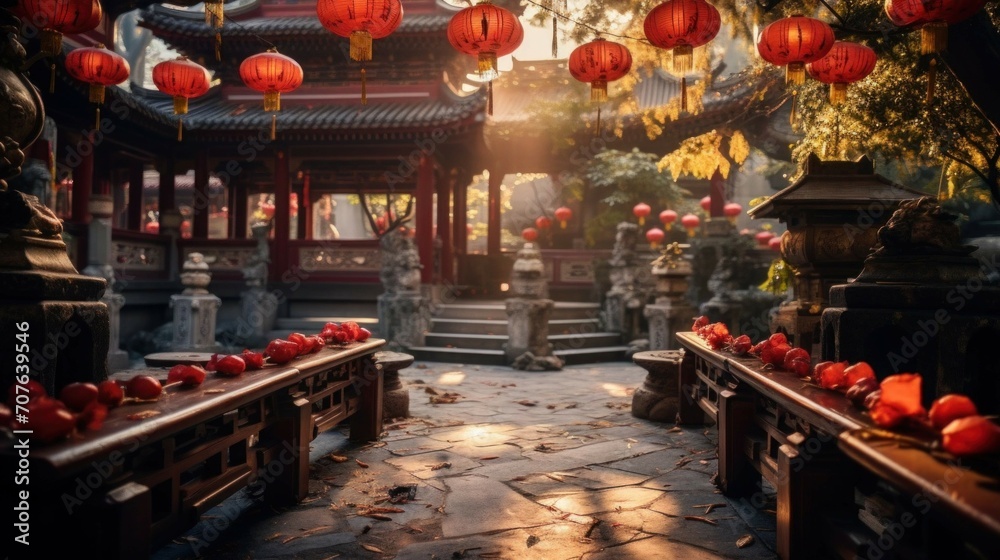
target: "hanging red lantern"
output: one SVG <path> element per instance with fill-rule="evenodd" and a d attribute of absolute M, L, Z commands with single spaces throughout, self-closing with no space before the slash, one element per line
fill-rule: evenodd
<path fill-rule="evenodd" d="M 571 219 L 573 214 L 571 209 L 565 206 L 556 209 L 554 213 L 555 217 L 560 221 L 560 227 L 565 230 L 567 226 L 567 222 Z"/>
<path fill-rule="evenodd" d="M 651 211 L 651 207 L 647 204 L 643 203 L 636 204 L 633 209 L 633 214 L 637 217 L 640 226 L 644 225 L 646 217 L 650 215 Z"/>
<path fill-rule="evenodd" d="M 687 110 L 687 87 L 686 76 L 693 68 L 693 49 L 706 44 L 716 37 L 721 27 L 721 18 L 717 9 L 703 0 L 668 0 L 649 11 L 644 21 L 644 32 L 647 39 L 654 46 L 672 51 L 672 70 L 681 76 L 681 110 Z"/>
<path fill-rule="evenodd" d="M 700 200 L 699 205 L 705 212 L 709 212 L 711 207 L 711 196 L 705 196 Z"/>
<path fill-rule="evenodd" d="M 568 63 L 568 67 L 571 74 L 577 80 L 591 84 L 591 102 L 602 102 L 607 100 L 607 88 L 608 82 L 617 80 L 626 75 L 631 68 L 632 58 L 630 51 L 623 45 L 602 38 L 598 38 L 591 42 L 580 46 L 571 53 Z"/>
<path fill-rule="evenodd" d="M 835 39 L 834 33 L 828 24 L 820 20 L 799 15 L 795 15 L 770 23 L 761 31 L 757 44 L 758 52 L 765 61 L 780 66 L 786 66 L 786 83 L 797 85 L 803 84 L 805 77 L 805 64 L 816 61 L 827 55 L 834 45 Z"/>
<path fill-rule="evenodd" d="M 324 27 L 336 35 L 350 38 L 350 58 L 355 61 L 362 62 L 372 61 L 372 40 L 386 37 L 396 30 L 402 21 L 403 9 L 400 0 L 318 0 L 317 5 L 317 13 L 319 20 Z M 363 65 L 361 70 L 362 86 L 362 104 L 367 104 L 366 85 L 366 71 Z"/>
<path fill-rule="evenodd" d="M 773 251 L 780 253 L 781 249 L 781 237 L 772 237 L 768 242 L 768 247 Z"/>
<path fill-rule="evenodd" d="M 673 210 L 663 210 L 659 215 L 659 218 L 664 225 L 669 228 L 673 222 L 677 220 L 678 216 L 677 212 Z"/>
<path fill-rule="evenodd" d="M 72 77 L 89 84 L 89 101 L 98 105 L 96 111 L 95 130 L 100 128 L 100 106 L 105 100 L 105 87 L 119 84 L 128 79 L 130 71 L 129 63 L 122 57 L 99 44 L 95 47 L 83 47 L 75 49 L 68 54 L 65 59 L 65 66 L 67 71 Z"/>
<path fill-rule="evenodd" d="M 686 214 L 681 218 L 681 222 L 682 226 L 686 229 L 689 237 L 695 237 L 697 228 L 700 226 L 701 220 L 697 215 L 691 214 Z"/>
<path fill-rule="evenodd" d="M 93 30 L 99 25 L 103 15 L 101 6 L 98 0 L 20 0 L 14 13 L 25 20 L 24 23 L 39 29 L 40 49 L 42 54 L 47 57 L 55 57 L 62 53 L 62 38 L 64 34 L 79 34 Z"/>
<path fill-rule="evenodd" d="M 738 216 L 742 213 L 743 209 L 741 205 L 735 202 L 731 202 L 724 205 L 723 213 L 727 219 L 730 223 L 735 225 Z"/>
<path fill-rule="evenodd" d="M 775 237 L 775 234 L 769 231 L 763 231 L 756 233 L 754 237 L 757 245 L 764 248 L 768 247 L 769 241 Z"/>
<path fill-rule="evenodd" d="M 658 228 L 652 228 L 647 231 L 645 235 L 647 240 L 650 244 L 652 249 L 656 249 L 665 237 L 665 232 Z"/>
<path fill-rule="evenodd" d="M 947 45 L 947 26 L 967 19 L 984 7 L 986 0 L 885 0 L 885 12 L 892 23 L 898 27 L 917 26 L 921 27 L 921 53 L 925 55 L 939 52 L 945 50 Z"/>
<path fill-rule="evenodd" d="M 551 227 L 552 223 L 551 219 L 545 216 L 541 216 L 535 219 L 535 224 L 538 229 L 547 229 Z"/>
<path fill-rule="evenodd" d="M 522 237 L 525 241 L 530 243 L 535 241 L 538 237 L 538 232 L 535 228 L 529 227 L 523 229 L 521 233 Z"/>
<path fill-rule="evenodd" d="M 154 67 L 152 74 L 153 81 L 157 89 L 173 97 L 175 115 L 183 115 L 188 113 L 188 100 L 205 94 L 209 90 L 211 78 L 206 69 L 182 56 L 174 60 L 161 62 Z M 183 117 L 178 119 L 178 141 L 182 140 Z"/>
<path fill-rule="evenodd" d="M 495 6 L 487 0 L 483 0 L 476 5 L 462 9 L 453 16 L 448 25 L 447 37 L 451 45 L 460 52 L 477 56 L 479 77 L 488 82 L 488 113 L 492 116 L 492 80 L 499 76 L 497 58 L 511 53 L 518 48 L 523 40 L 524 33 L 523 28 L 517 17 L 506 9 Z"/>
<path fill-rule="evenodd" d="M 301 67 L 294 59 L 278 53 L 276 48 L 272 47 L 267 52 L 250 56 L 240 64 L 240 75 L 245 84 L 249 87 L 264 94 L 264 112 L 272 112 L 271 139 L 276 137 L 276 113 L 281 110 L 280 101 L 280 94 L 290 92 L 298 88 L 303 83 L 303 72 Z"/>
<path fill-rule="evenodd" d="M 877 59 L 875 52 L 870 47 L 851 42 L 838 41 L 827 55 L 818 61 L 809 64 L 807 68 L 810 75 L 814 78 L 824 83 L 830 84 L 830 103 L 836 106 L 846 101 L 847 89 L 848 84 L 859 81 L 869 75 L 874 69 Z"/>

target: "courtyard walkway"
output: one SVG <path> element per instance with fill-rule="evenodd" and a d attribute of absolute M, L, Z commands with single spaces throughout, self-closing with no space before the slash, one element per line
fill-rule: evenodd
<path fill-rule="evenodd" d="M 411 399 L 411 419 L 386 419 L 386 436 L 376 444 L 353 446 L 339 429 L 321 435 L 313 442 L 310 495 L 303 503 L 280 511 L 264 507 L 242 491 L 208 513 L 193 530 L 153 554 L 157 560 L 203 557 L 225 559 L 269 558 L 526 559 L 549 560 L 775 558 L 773 500 L 760 511 L 722 496 L 711 483 L 716 470 L 715 428 L 681 428 L 635 419 L 630 415 L 631 390 L 641 384 L 646 372 L 633 364 L 619 363 L 569 367 L 560 372 L 521 372 L 507 368 L 420 362 L 400 373 Z"/>

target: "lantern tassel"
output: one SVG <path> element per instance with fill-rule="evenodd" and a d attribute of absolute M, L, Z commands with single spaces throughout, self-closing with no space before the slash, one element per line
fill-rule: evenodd
<path fill-rule="evenodd" d="M 370 32 L 362 30 L 351 31 L 350 40 L 350 58 L 355 61 L 363 62 L 372 60 L 372 42 L 373 38 Z"/>
<path fill-rule="evenodd" d="M 276 119 L 277 117 L 276 113 L 272 114 L 271 131 L 271 139 L 272 141 L 276 140 Z"/>
<path fill-rule="evenodd" d="M 493 116 L 493 83 L 491 79 L 487 84 L 487 112 L 489 116 Z"/>
<path fill-rule="evenodd" d="M 921 55 L 933 54 L 943 51 L 947 49 L 948 35 L 948 24 L 942 21 L 938 21 L 928 23 L 921 28 Z"/>
<path fill-rule="evenodd" d="M 934 99 L 936 84 L 937 62 L 933 57 L 930 61 L 927 76 L 927 81 L 926 104 L 930 105 L 933 103 Z"/>
<path fill-rule="evenodd" d="M 56 67 L 55 63 L 50 63 L 50 77 L 49 92 L 50 94 L 55 93 L 55 87 Z"/>
<path fill-rule="evenodd" d="M 791 109 L 789 121 L 790 125 L 794 131 L 796 124 L 796 95 L 793 91 L 791 102 Z"/>
<path fill-rule="evenodd" d="M 367 105 L 366 75 L 366 69 L 361 67 L 361 101 L 362 105 Z"/>
<path fill-rule="evenodd" d="M 681 82 L 681 93 L 680 106 L 682 112 L 687 112 L 688 108 L 687 95 L 687 86 L 686 77 L 682 75 Z"/>

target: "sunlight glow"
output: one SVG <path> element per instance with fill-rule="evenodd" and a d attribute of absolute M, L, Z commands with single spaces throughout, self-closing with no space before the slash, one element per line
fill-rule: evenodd
<path fill-rule="evenodd" d="M 437 382 L 442 385 L 457 385 L 461 384 L 465 377 L 465 373 L 456 371 L 457 372 L 447 372 L 440 375 Z"/>
<path fill-rule="evenodd" d="M 630 388 L 620 384 L 610 383 L 604 383 L 602 387 L 610 396 L 615 397 L 624 397 L 629 396 L 630 393 L 628 392 Z"/>

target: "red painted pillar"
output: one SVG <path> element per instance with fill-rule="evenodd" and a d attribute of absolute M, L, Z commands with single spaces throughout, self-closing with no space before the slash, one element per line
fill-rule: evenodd
<path fill-rule="evenodd" d="M 453 178 L 449 176 L 441 180 L 438 186 L 437 201 L 437 233 L 441 243 L 441 280 L 451 285 L 454 281 L 453 267 L 454 257 L 452 239 L 451 210 L 451 191 Z"/>
<path fill-rule="evenodd" d="M 144 201 L 143 197 L 144 193 L 144 164 L 140 161 L 133 161 L 129 169 L 129 180 L 127 225 L 127 229 L 131 231 L 141 231 L 144 214 Z"/>
<path fill-rule="evenodd" d="M 415 226 L 417 233 L 416 239 L 418 252 L 422 266 L 421 277 L 421 283 L 428 284 L 432 283 L 433 266 L 433 197 L 435 188 L 434 165 L 434 157 L 429 155 L 421 158 L 418 168 L 416 195 L 416 213 Z"/>
<path fill-rule="evenodd" d="M 488 255 L 496 257 L 500 256 L 501 252 L 501 210 L 500 187 L 503 180 L 504 174 L 498 170 L 492 169 L 490 173 L 488 184 L 488 227 L 487 250 Z"/>
<path fill-rule="evenodd" d="M 454 179 L 453 194 L 454 198 L 453 203 L 454 212 L 453 217 L 453 242 L 455 255 L 463 255 L 467 253 L 468 226 L 467 217 L 467 193 L 468 185 L 470 181 L 466 174 L 460 172 Z"/>
<path fill-rule="evenodd" d="M 192 237 L 196 239 L 208 239 L 210 206 L 209 199 L 209 182 L 210 178 L 208 166 L 208 158 L 205 150 L 199 150 L 196 156 L 195 166 L 193 212 Z"/>
<path fill-rule="evenodd" d="M 278 149 L 275 158 L 275 174 L 274 178 L 275 194 L 274 233 L 273 247 L 271 251 L 272 267 L 271 278 L 281 278 L 288 269 L 290 262 L 289 258 L 290 208 L 290 164 L 286 146 Z"/>
<path fill-rule="evenodd" d="M 710 217 L 715 218 L 724 217 L 725 193 L 725 181 L 720 171 L 716 169 L 710 181 Z"/>

